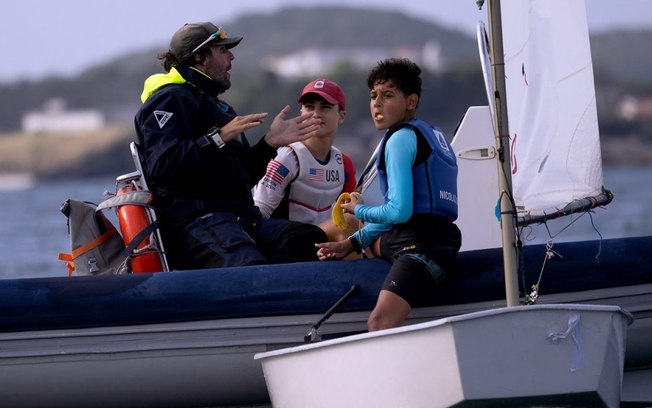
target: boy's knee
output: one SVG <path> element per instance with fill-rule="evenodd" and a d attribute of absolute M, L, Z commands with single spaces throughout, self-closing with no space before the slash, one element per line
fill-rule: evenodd
<path fill-rule="evenodd" d="M 377 312 L 376 314 L 374 309 L 370 315 L 367 321 L 367 328 L 369 332 L 374 331 L 380 330 L 384 328 L 383 320 L 381 318 Z"/>
<path fill-rule="evenodd" d="M 372 331 L 397 327 L 403 324 L 411 309 L 411 307 L 405 299 L 398 295 L 387 290 L 381 290 L 379 294 L 378 300 L 367 321 L 368 330 Z"/>

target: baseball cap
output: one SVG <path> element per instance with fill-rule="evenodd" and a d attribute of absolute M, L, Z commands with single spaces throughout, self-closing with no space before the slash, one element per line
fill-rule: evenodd
<path fill-rule="evenodd" d="M 179 59 L 184 59 L 200 51 L 210 45 L 221 45 L 227 48 L 232 48 L 239 44 L 243 37 L 228 37 L 226 33 L 222 27 L 218 27 L 209 22 L 202 22 L 200 23 L 188 23 L 175 32 L 171 40 L 169 48 L 172 53 Z"/>
<path fill-rule="evenodd" d="M 342 88 L 336 83 L 327 79 L 316 79 L 306 85 L 303 89 L 298 101 L 301 102 L 305 95 L 313 93 L 319 95 L 325 99 L 329 103 L 335 105 L 335 104 L 339 105 L 342 110 L 345 110 L 346 99 Z"/>

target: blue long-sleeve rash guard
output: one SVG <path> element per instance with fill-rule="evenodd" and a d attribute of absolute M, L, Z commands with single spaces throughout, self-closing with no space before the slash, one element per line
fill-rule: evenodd
<path fill-rule="evenodd" d="M 388 188 L 384 204 L 376 206 L 362 204 L 356 205 L 354 213 L 357 219 L 367 223 L 360 231 L 356 232 L 354 236 L 360 243 L 362 248 L 366 248 L 385 232 L 391 229 L 393 224 L 403 223 L 411 218 L 413 210 L 413 190 L 412 167 L 416 158 L 417 148 L 417 141 L 415 132 L 409 128 L 402 128 L 394 133 L 386 143 L 384 154 L 386 168 Z"/>

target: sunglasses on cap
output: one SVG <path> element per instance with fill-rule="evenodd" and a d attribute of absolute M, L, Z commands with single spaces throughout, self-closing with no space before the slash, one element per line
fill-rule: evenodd
<path fill-rule="evenodd" d="M 191 51 L 191 55 L 197 52 L 203 48 L 205 46 L 216 39 L 220 39 L 222 40 L 227 38 L 227 34 L 224 30 L 223 27 L 219 27 L 216 32 L 212 34 L 204 41 L 196 47 Z"/>

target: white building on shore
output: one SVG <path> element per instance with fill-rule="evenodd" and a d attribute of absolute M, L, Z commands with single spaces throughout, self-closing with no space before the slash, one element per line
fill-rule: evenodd
<path fill-rule="evenodd" d="M 340 63 L 347 63 L 364 70 L 374 66 L 379 61 L 389 57 L 408 58 L 418 63 L 422 68 L 432 72 L 441 72 L 443 68 L 440 44 L 434 41 L 426 43 L 423 47 L 408 46 L 398 47 L 322 47 L 306 48 L 290 54 L 268 58 L 261 62 L 263 67 L 282 77 L 289 78 L 304 76 L 322 75 L 334 66 Z"/>
<path fill-rule="evenodd" d="M 105 119 L 103 114 L 96 110 L 66 110 L 65 102 L 61 99 L 52 99 L 45 103 L 43 111 L 37 112 L 29 112 L 24 115 L 22 119 L 22 128 L 23 132 L 50 134 L 67 134 L 98 130 L 105 126 Z"/>

